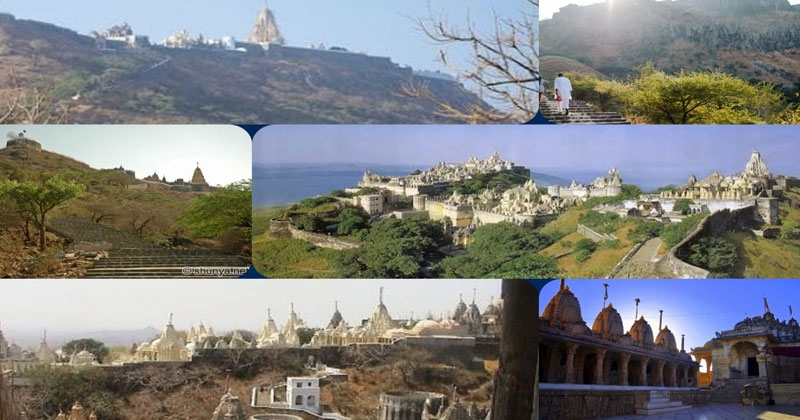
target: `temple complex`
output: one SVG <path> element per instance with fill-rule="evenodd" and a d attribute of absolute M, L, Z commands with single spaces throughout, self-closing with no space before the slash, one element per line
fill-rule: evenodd
<path fill-rule="evenodd" d="M 675 199 L 689 199 L 713 212 L 724 209 L 733 210 L 755 205 L 758 210 L 758 221 L 771 225 L 776 225 L 780 224 L 778 208 L 778 200 L 784 196 L 784 187 L 779 183 L 779 179 L 771 174 L 765 162 L 757 150 L 753 151 L 742 172 L 726 176 L 717 171 L 712 172 L 708 177 L 700 180 L 692 173 L 686 184 L 671 190 L 662 191 L 659 196 L 662 206 L 671 208 Z M 782 177 L 783 184 L 787 185 L 787 179 Z"/>
<path fill-rule="evenodd" d="M 770 310 L 765 297 L 765 313 L 761 316 L 747 317 L 734 325 L 733 329 L 720 332 L 702 346 L 691 349 L 691 354 L 704 365 L 705 371 L 698 375 L 699 385 L 716 389 L 732 387 L 739 387 L 744 383 L 756 383 L 766 390 L 777 384 L 800 384 L 800 326 L 795 318 L 791 316 L 791 307 L 789 320 L 780 321 Z"/>
<path fill-rule="evenodd" d="M 697 386 L 697 364 L 683 348 L 678 348 L 674 335 L 668 327 L 660 328 L 656 335 L 644 317 L 640 317 L 628 332 L 624 331 L 621 316 L 610 303 L 599 312 L 590 329 L 583 319 L 579 302 L 562 280 L 561 288 L 546 306 L 540 318 L 539 330 L 542 340 L 540 346 L 540 370 L 539 377 L 541 383 L 616 385 L 624 388 L 635 387 L 684 388 Z"/>
<path fill-rule="evenodd" d="M 525 226 L 536 227 L 554 219 L 562 212 L 572 206 L 582 202 L 580 198 L 571 195 L 562 197 L 544 193 L 532 178 L 528 169 L 503 159 L 496 153 L 485 159 L 471 157 L 464 163 L 450 163 L 440 162 L 427 171 L 417 171 L 405 177 L 384 177 L 370 171 L 365 172 L 357 188 L 346 189 L 353 195 L 352 204 L 370 215 L 376 215 L 392 211 L 394 204 L 411 197 L 414 209 L 405 209 L 391 212 L 395 217 L 402 218 L 415 216 L 444 221 L 446 230 L 453 236 L 453 245 L 464 245 L 474 230 L 482 225 L 503 222 Z M 502 172 L 524 176 L 529 179 L 521 185 L 504 190 L 498 189 L 487 189 L 479 194 L 465 194 L 455 191 L 449 195 L 441 195 L 444 190 L 454 183 L 471 179 L 475 176 Z M 377 191 L 361 194 L 363 188 Z"/>
<path fill-rule="evenodd" d="M 552 196 L 564 198 L 573 197 L 578 198 L 584 201 L 592 197 L 613 197 L 621 194 L 623 181 L 620 173 L 617 168 L 612 168 L 606 175 L 595 179 L 592 183 L 585 185 L 579 183 L 573 180 L 571 184 L 567 187 L 559 186 L 548 186 L 548 194 Z"/>

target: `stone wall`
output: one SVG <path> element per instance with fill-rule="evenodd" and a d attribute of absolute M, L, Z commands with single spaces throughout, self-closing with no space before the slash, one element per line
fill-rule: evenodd
<path fill-rule="evenodd" d="M 756 205 L 752 204 L 749 206 L 733 210 L 726 209 L 715 212 L 701 220 L 695 228 L 680 242 L 671 249 L 668 254 L 668 261 L 675 277 L 686 278 L 706 278 L 710 277 L 710 272 L 699 267 L 693 266 L 685 261 L 690 254 L 692 245 L 702 237 L 718 236 L 728 231 L 739 230 L 748 230 L 755 220 Z"/>
<path fill-rule="evenodd" d="M 540 418 L 544 420 L 579 420 L 630 415 L 635 414 L 637 406 L 642 406 L 649 400 L 650 394 L 649 390 L 632 390 L 628 391 L 608 390 L 569 390 L 539 389 L 539 396 Z M 697 391 L 678 391 L 670 390 L 670 401 L 681 401 L 686 405 L 699 405 L 707 402 L 711 394 L 707 392 Z"/>
<path fill-rule="evenodd" d="M 337 249 L 338 250 L 357 248 L 359 244 L 343 240 L 333 236 L 309 232 L 298 229 L 290 224 L 288 229 L 293 238 L 303 240 L 313 244 L 314 245 L 323 248 Z"/>
<path fill-rule="evenodd" d="M 577 232 L 589 239 L 595 242 L 600 242 L 616 240 L 618 239 L 615 235 L 609 234 L 602 234 L 595 231 L 581 224 L 577 224 Z"/>
<path fill-rule="evenodd" d="M 800 405 L 800 383 L 793 383 L 791 384 L 774 384 L 770 385 L 774 400 L 776 405 Z"/>
<path fill-rule="evenodd" d="M 267 52 L 267 56 L 281 59 L 319 59 L 342 64 L 358 66 L 372 66 L 377 68 L 394 69 L 404 70 L 393 63 L 389 57 L 379 57 L 363 54 L 345 51 L 336 51 L 311 48 L 306 48 L 285 46 L 274 44 L 270 44 Z M 412 75 L 412 70 L 408 68 L 407 74 Z"/>

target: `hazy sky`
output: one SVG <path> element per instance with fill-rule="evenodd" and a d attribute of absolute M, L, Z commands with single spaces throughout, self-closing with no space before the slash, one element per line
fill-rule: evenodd
<path fill-rule="evenodd" d="M 725 174 L 742 171 L 754 147 L 759 150 L 772 173 L 800 175 L 795 157 L 800 155 L 800 126 L 650 126 L 644 125 L 622 126 L 518 125 L 484 126 L 332 126 L 328 125 L 284 126 L 266 126 L 257 133 L 254 142 L 254 163 L 321 163 L 326 162 L 419 164 L 429 167 L 439 161 L 462 162 L 471 156 L 485 158 L 497 150 L 502 157 L 535 171 L 557 175 L 571 171 L 596 171 L 603 174 L 612 167 L 620 168 L 624 180 L 627 173 L 636 172 L 639 178 L 662 177 L 666 183 L 684 182 L 692 172 L 702 179 L 716 169 Z"/>
<path fill-rule="evenodd" d="M 485 33 L 493 30 L 492 10 L 503 16 L 513 16 L 529 7 L 527 2 L 519 0 L 415 0 L 409 1 L 365 0 L 332 1 L 326 0 L 268 0 L 267 5 L 273 10 L 279 29 L 289 45 L 305 47 L 322 43 L 327 47 L 338 46 L 379 56 L 391 56 L 394 62 L 420 69 L 444 69 L 437 64 L 439 46 L 433 44 L 414 26 L 414 20 L 431 16 L 446 16 L 448 22 L 464 26 L 468 16 L 478 28 L 485 28 Z M 194 36 L 200 33 L 207 37 L 216 38 L 227 35 L 246 40 L 250 32 L 257 13 L 266 3 L 262 0 L 239 0 L 232 2 L 213 0 L 149 0 L 109 2 L 102 0 L 72 0 L 68 2 L 58 2 L 50 0 L 3 0 L 0 4 L 0 11 L 13 14 L 20 18 L 39 20 L 70 28 L 84 34 L 94 30 L 102 31 L 116 24 L 128 22 L 136 33 L 150 36 L 152 42 L 158 42 L 179 30 L 186 29 Z"/>
<path fill-rule="evenodd" d="M 472 298 L 473 288 L 477 288 L 476 301 L 482 312 L 493 296 L 500 297 L 500 280 L 297 280 L 268 279 L 236 280 L 11 280 L 1 279 L 0 292 L 3 303 L 0 307 L 0 325 L 10 341 L 15 331 L 40 331 L 45 328 L 54 334 L 72 331 L 123 330 L 150 327 L 161 329 L 166 322 L 170 312 L 174 313 L 173 324 L 179 329 L 186 329 L 201 322 L 219 332 L 235 328 L 258 331 L 266 319 L 268 308 L 279 327 L 286 321 L 293 301 L 296 313 L 311 327 L 326 326 L 334 311 L 334 301 L 338 301 L 339 310 L 350 325 L 360 324 L 361 319 L 368 318 L 378 301 L 379 287 L 384 286 L 384 302 L 393 318 L 408 318 L 413 310 L 415 319 L 424 318 L 430 312 L 437 317 L 455 309 L 460 293 L 468 305 Z"/>
<path fill-rule="evenodd" d="M 245 131 L 236 126 L 210 125 L 39 125 L 34 126 L 4 126 L 5 133 L 27 131 L 26 136 L 40 142 L 45 150 L 61 154 L 83 162 L 96 169 L 107 169 L 122 166 L 126 169 L 135 170 L 138 179 L 157 173 L 161 177 L 165 176 L 169 182 L 179 178 L 190 180 L 198 162 L 209 185 L 224 185 L 252 177 L 251 164 L 251 140 Z M 2 147 L 5 147 L 6 136 L 2 141 Z"/>
<path fill-rule="evenodd" d="M 540 20 L 551 19 L 553 14 L 563 7 L 572 4 L 581 6 L 599 3 L 604 3 L 607 1 L 601 0 L 602 1 L 594 0 L 547 0 L 543 2 L 540 2 Z M 800 4 L 800 0 L 789 0 L 789 4 Z M 613 0 L 610 0 L 609 4 L 613 7 Z"/>
<path fill-rule="evenodd" d="M 640 297 L 639 316 L 643 315 L 654 331 L 654 336 L 658 334 L 659 310 L 664 309 L 663 320 L 673 333 L 680 349 L 681 334 L 685 334 L 685 346 L 687 353 L 693 347 L 698 347 L 715 337 L 715 332 L 733 329 L 734 325 L 748 316 L 760 316 L 764 314 L 763 296 L 767 298 L 772 313 L 781 321 L 790 319 L 788 306 L 792 306 L 795 319 L 800 319 L 800 282 L 793 280 L 604 280 L 568 280 L 566 283 L 579 300 L 584 320 L 590 328 L 603 306 L 604 282 L 609 284 L 609 300 L 621 315 L 626 333 L 633 324 L 636 311 L 635 299 Z M 540 293 L 540 315 L 544 310 L 546 305 L 558 290 L 559 282 L 554 281 L 547 284 Z"/>

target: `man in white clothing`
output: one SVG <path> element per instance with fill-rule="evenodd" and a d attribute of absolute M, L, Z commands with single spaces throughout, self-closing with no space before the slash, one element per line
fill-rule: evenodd
<path fill-rule="evenodd" d="M 571 100 L 571 96 L 572 88 L 570 80 L 568 78 L 564 77 L 563 73 L 559 73 L 557 78 L 554 81 L 554 86 L 556 93 L 557 97 L 560 98 L 559 105 L 559 112 L 562 112 L 563 107 L 563 112 L 567 115 L 569 115 L 569 101 Z"/>

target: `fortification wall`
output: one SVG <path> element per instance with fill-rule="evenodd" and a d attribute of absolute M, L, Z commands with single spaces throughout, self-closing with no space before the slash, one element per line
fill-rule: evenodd
<path fill-rule="evenodd" d="M 735 210 L 751 206 L 755 204 L 755 199 L 739 200 L 721 200 L 699 199 L 694 199 L 692 200 L 695 204 L 707 207 L 709 212 L 713 213 L 724 210 Z M 665 198 L 657 198 L 662 208 L 666 212 L 672 212 L 675 203 L 677 199 Z M 635 201 L 632 205 L 635 206 Z"/>
<path fill-rule="evenodd" d="M 749 229 L 755 219 L 756 207 L 752 202 L 750 206 L 733 210 L 726 209 L 715 212 L 701 220 L 695 228 L 680 242 L 671 249 L 668 254 L 668 261 L 675 275 L 681 278 L 706 278 L 710 277 L 710 272 L 699 267 L 694 266 L 686 262 L 691 251 L 691 246 L 703 237 L 716 236 L 728 231 Z"/>
<path fill-rule="evenodd" d="M 270 44 L 267 53 L 268 57 L 284 59 L 319 59 L 341 64 L 346 65 L 362 66 L 366 65 L 379 68 L 404 70 L 393 63 L 389 57 L 379 57 L 363 54 L 345 51 L 336 51 L 323 49 L 305 48 L 285 46 L 274 44 Z M 409 67 L 407 70 L 408 75 L 412 75 L 412 71 Z"/>
<path fill-rule="evenodd" d="M 346 241 L 332 236 L 304 231 L 297 228 L 290 224 L 288 229 L 293 238 L 300 239 L 311 243 L 318 247 L 341 250 L 346 249 L 350 249 L 359 247 L 359 244 Z"/>

